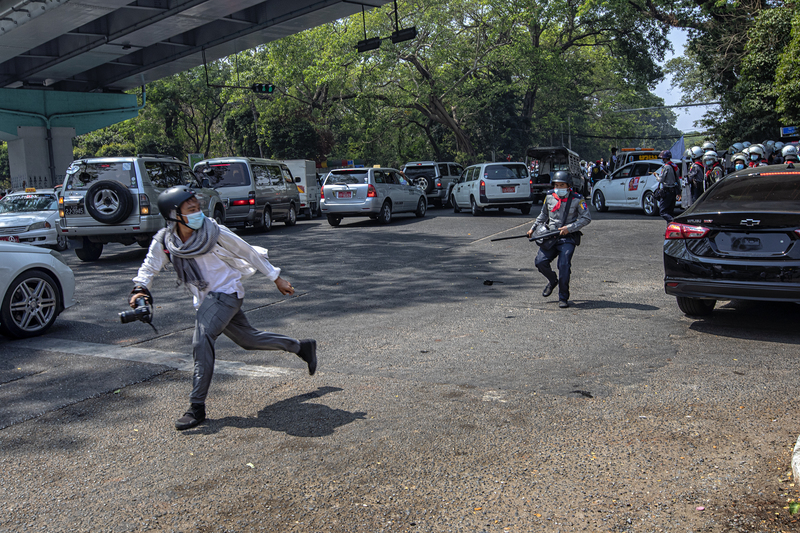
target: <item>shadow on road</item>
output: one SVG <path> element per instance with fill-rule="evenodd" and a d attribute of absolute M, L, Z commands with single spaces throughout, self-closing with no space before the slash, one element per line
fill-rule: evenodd
<path fill-rule="evenodd" d="M 573 300 L 572 306 L 579 309 L 629 309 L 643 311 L 656 311 L 660 309 L 659 307 L 651 305 L 635 303 L 600 300 Z"/>
<path fill-rule="evenodd" d="M 183 432 L 187 434 L 215 434 L 225 427 L 250 428 L 264 428 L 298 437 L 320 437 L 332 435 L 337 428 L 366 417 L 366 412 L 351 412 L 340 409 L 333 409 L 325 405 L 306 402 L 343 389 L 335 387 L 322 387 L 315 391 L 285 399 L 270 405 L 259 411 L 257 417 L 227 417 L 214 420 L 210 419 L 195 430 Z"/>
<path fill-rule="evenodd" d="M 788 344 L 800 344 L 800 330 L 796 327 L 800 317 L 800 305 L 792 303 L 763 302 L 735 300 L 724 303 L 719 303 L 711 316 L 697 319 L 691 324 L 690 329 L 702 333 L 740 339 L 757 340 L 766 340 L 772 342 Z"/>

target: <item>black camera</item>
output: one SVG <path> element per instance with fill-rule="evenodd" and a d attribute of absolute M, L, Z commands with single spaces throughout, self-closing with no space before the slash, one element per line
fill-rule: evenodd
<path fill-rule="evenodd" d="M 152 319 L 152 314 L 151 307 L 143 295 L 135 300 L 136 307 L 130 311 L 120 312 L 119 315 L 120 320 L 123 324 L 135 321 L 139 321 L 150 324 Z"/>

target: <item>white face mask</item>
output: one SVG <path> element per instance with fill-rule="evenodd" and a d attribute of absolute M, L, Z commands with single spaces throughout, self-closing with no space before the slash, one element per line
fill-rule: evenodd
<path fill-rule="evenodd" d="M 569 189 L 565 188 L 558 188 L 554 190 L 559 197 L 564 198 L 567 196 Z"/>

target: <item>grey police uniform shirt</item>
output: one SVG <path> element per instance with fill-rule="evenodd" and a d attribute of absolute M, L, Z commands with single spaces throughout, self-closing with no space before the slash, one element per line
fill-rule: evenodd
<path fill-rule="evenodd" d="M 569 210 L 565 222 L 569 233 L 577 232 L 591 222 L 591 217 L 588 205 L 585 198 L 580 195 L 575 193 L 571 193 L 572 199 L 569 206 Z M 546 223 L 548 230 L 556 230 L 561 227 L 567 200 L 563 199 L 559 208 L 554 212 L 552 211 L 558 203 L 558 201 L 553 194 L 548 194 L 543 203 L 542 211 L 536 219 L 531 229 L 535 229 L 539 225 Z"/>
<path fill-rule="evenodd" d="M 678 179 L 675 171 L 673 167 L 669 164 L 665 164 L 662 168 L 657 177 L 657 181 L 665 187 L 676 187 L 678 184 Z"/>

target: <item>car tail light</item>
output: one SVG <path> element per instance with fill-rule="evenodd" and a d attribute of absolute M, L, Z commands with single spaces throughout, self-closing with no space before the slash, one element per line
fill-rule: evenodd
<path fill-rule="evenodd" d="M 255 205 L 255 193 L 254 191 L 250 191 L 248 197 L 248 201 L 249 205 Z"/>
<path fill-rule="evenodd" d="M 483 180 L 481 180 L 479 185 L 480 189 L 480 194 L 485 196 L 485 181 Z"/>
<path fill-rule="evenodd" d="M 58 206 L 59 216 L 63 218 L 65 217 L 64 201 L 64 197 L 59 197 L 58 200 Z"/>
<path fill-rule="evenodd" d="M 682 239 L 699 239 L 704 237 L 709 233 L 710 229 L 700 226 L 687 225 L 673 222 L 666 227 L 665 239 L 669 240 Z"/>
<path fill-rule="evenodd" d="M 530 185 L 530 190 L 533 195 L 534 192 L 534 188 L 533 183 L 534 185 L 533 179 L 532 177 L 529 181 Z"/>
<path fill-rule="evenodd" d="M 369 184 L 368 187 L 367 197 L 370 198 L 375 198 L 377 197 L 377 193 L 375 187 L 371 184 Z"/>
<path fill-rule="evenodd" d="M 442 186 L 441 179 L 437 178 L 435 181 L 435 185 L 437 188 L 441 188 Z"/>
<path fill-rule="evenodd" d="M 145 194 L 140 194 L 139 199 L 140 215 L 150 215 L 150 204 L 149 197 Z"/>
<path fill-rule="evenodd" d="M 325 199 L 324 190 L 324 185 L 320 190 L 320 200 Z"/>

